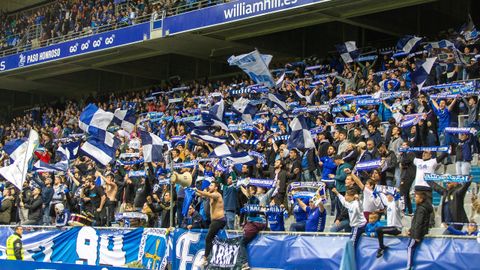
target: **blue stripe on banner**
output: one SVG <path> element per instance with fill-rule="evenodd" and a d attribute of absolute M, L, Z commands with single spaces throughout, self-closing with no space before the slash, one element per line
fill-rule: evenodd
<path fill-rule="evenodd" d="M 452 175 L 444 175 L 432 174 L 426 173 L 424 176 L 424 180 L 427 181 L 446 182 L 453 182 L 462 183 L 469 182 L 470 180 L 470 176 Z"/>

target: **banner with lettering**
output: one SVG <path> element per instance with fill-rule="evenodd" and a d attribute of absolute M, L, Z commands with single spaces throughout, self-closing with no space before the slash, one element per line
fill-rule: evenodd
<path fill-rule="evenodd" d="M 92 265 L 96 265 L 124 267 L 129 264 L 134 263 L 142 263 L 146 269 L 159 270 L 166 269 L 167 259 L 167 239 L 165 235 L 166 229 L 146 229 L 140 228 L 133 230 L 101 230 L 90 227 L 74 227 L 67 230 L 45 230 L 29 231 L 25 228 L 22 238 L 25 260 L 29 261 L 46 262 L 58 262 L 70 264 Z M 5 246 L 6 240 L 13 232 L 10 228 L 4 227 L 0 229 L 0 259 L 6 259 L 6 250 Z"/>
<path fill-rule="evenodd" d="M 245 249 L 241 248 L 242 237 L 238 237 L 234 238 L 223 239 L 215 238 L 213 244 L 212 252 L 208 258 L 209 264 L 207 268 L 209 270 L 216 270 L 227 269 L 240 270 L 245 262 L 246 263 Z"/>

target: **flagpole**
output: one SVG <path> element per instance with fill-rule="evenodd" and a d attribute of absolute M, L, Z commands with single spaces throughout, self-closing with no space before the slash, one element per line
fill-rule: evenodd
<path fill-rule="evenodd" d="M 173 227 L 173 221 L 174 217 L 173 208 L 174 210 L 173 203 L 173 184 L 174 183 L 170 182 L 170 214 L 169 212 L 170 227 Z M 170 160 L 170 173 L 172 174 L 174 173 L 173 158 L 172 151 L 169 151 L 168 155 Z"/>

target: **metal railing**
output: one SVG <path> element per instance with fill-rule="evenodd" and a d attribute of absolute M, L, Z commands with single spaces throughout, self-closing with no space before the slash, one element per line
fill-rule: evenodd
<path fill-rule="evenodd" d="M 283 231 L 260 231 L 258 235 L 283 235 L 306 236 L 348 236 L 352 233 L 340 232 L 305 232 Z M 23 225 L 22 228 L 29 230 L 67 230 L 75 227 L 70 226 L 58 227 L 54 226 L 34 225 Z M 446 235 L 440 234 L 436 235 L 432 234 L 427 234 L 425 238 L 441 238 L 464 239 L 477 239 L 477 236 L 457 235 Z M 101 230 L 134 230 L 138 227 L 94 227 L 93 228 Z M 236 234 L 242 234 L 244 230 L 225 230 L 226 232 Z M 0 228 L 10 228 L 13 230 L 18 225 L 0 225 Z M 385 237 L 394 238 L 409 238 L 405 235 L 401 235 L 395 236 L 385 235 Z M 208 229 L 195 229 L 194 231 L 204 232 L 208 232 Z M 175 229 L 179 229 L 176 226 Z"/>
<path fill-rule="evenodd" d="M 147 15 L 138 17 L 129 23 L 118 23 L 101 26 L 92 28 L 93 27 L 85 27 L 82 31 L 78 32 L 70 32 L 65 35 L 58 37 L 52 38 L 45 40 L 41 40 L 37 38 L 30 40 L 30 44 L 15 47 L 1 51 L 0 52 L 0 56 L 2 57 L 23 52 L 48 46 L 50 45 L 85 37 L 100 33 L 127 27 L 137 24 L 147 22 L 151 20 L 151 15 Z"/>
<path fill-rule="evenodd" d="M 54 44 L 89 36 L 91 35 L 131 26 L 131 25 L 145 22 L 153 20 L 154 13 L 150 13 L 150 14 L 135 18 L 132 23 L 118 23 L 101 26 L 93 28 L 87 27 L 78 32 L 70 32 L 63 36 L 42 40 L 39 38 L 30 39 L 24 35 L 23 36 L 17 35 L 10 35 L 1 40 L 0 39 L 0 44 L 8 44 L 8 40 L 16 37 L 21 45 L 16 45 L 11 48 L 0 50 L 0 57 L 2 57 L 48 46 Z M 163 16 L 172 16 L 220 4 L 230 2 L 229 0 L 201 0 L 188 3 L 184 3 L 184 1 L 179 1 L 171 7 L 162 10 L 155 13 L 158 15 L 157 20 L 161 18 L 162 14 L 166 14 Z M 15 16 L 12 14 L 8 16 Z"/>

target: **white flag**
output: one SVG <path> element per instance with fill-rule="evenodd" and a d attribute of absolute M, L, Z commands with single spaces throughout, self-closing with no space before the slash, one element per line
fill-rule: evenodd
<path fill-rule="evenodd" d="M 33 154 L 39 143 L 39 135 L 34 129 L 30 130 L 29 139 L 25 142 L 26 146 L 22 152 L 18 156 L 14 163 L 6 167 L 0 168 L 0 174 L 8 181 L 15 185 L 18 189 L 22 190 L 23 184 L 25 180 L 28 168 L 28 164 L 33 156 Z"/>

